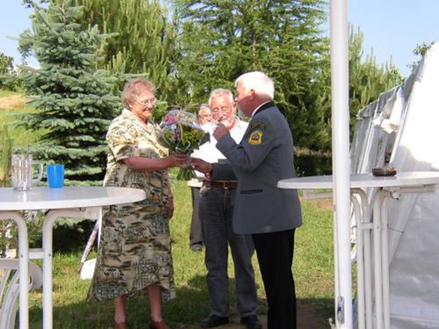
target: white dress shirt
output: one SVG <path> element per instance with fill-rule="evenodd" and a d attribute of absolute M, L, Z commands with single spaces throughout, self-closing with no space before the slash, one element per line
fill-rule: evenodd
<path fill-rule="evenodd" d="M 216 163 L 220 160 L 226 159 L 226 157 L 216 148 L 217 140 L 214 138 L 213 133 L 216 127 L 217 126 L 212 124 L 207 127 L 210 135 L 210 141 L 203 144 L 196 150 L 191 154 L 191 157 L 199 158 L 207 162 L 212 163 Z M 234 126 L 230 131 L 230 135 L 236 143 L 240 143 L 245 132 L 248 126 L 248 123 L 240 120 L 241 119 L 237 118 L 237 122 Z M 201 183 L 205 178 L 204 174 L 200 172 L 196 171 L 197 179 L 190 180 L 188 184 L 190 186 L 197 186 L 195 187 L 201 186 Z M 195 181 L 198 179 L 198 182 Z M 194 185 L 196 184 L 199 186 Z"/>

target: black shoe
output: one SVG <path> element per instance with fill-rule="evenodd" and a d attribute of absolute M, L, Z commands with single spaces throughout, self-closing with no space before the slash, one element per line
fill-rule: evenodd
<path fill-rule="evenodd" d="M 262 326 L 258 319 L 256 315 L 252 315 L 248 316 L 241 318 L 240 323 L 246 327 L 248 329 L 262 329 Z"/>
<path fill-rule="evenodd" d="M 222 317 L 212 314 L 207 318 L 200 322 L 199 326 L 202 328 L 212 328 L 220 326 L 229 323 L 229 318 L 227 317 Z"/>
<path fill-rule="evenodd" d="M 193 252 L 201 252 L 203 248 L 203 247 L 202 243 L 198 243 L 191 245 L 190 248 Z"/>

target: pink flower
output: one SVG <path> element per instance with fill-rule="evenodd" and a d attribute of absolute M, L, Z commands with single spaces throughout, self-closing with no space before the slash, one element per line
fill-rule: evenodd
<path fill-rule="evenodd" d="M 173 114 L 169 113 L 165 116 L 164 120 L 167 125 L 171 125 L 176 123 L 177 122 L 176 119 Z"/>

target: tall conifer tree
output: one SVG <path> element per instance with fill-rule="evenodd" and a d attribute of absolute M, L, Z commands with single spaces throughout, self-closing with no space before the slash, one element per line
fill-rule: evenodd
<path fill-rule="evenodd" d="M 359 28 L 356 32 L 351 25 L 349 37 L 349 73 L 350 121 L 350 132 L 352 136 L 358 111 L 378 98 L 380 94 L 402 83 L 404 79 L 391 61 L 383 65 L 378 65 L 372 51 L 363 60 L 363 34 Z M 331 73 L 329 52 L 322 57 L 324 65 L 317 75 L 316 88 L 310 91 L 310 95 L 315 101 L 313 105 L 317 114 L 315 125 L 320 127 L 307 146 L 308 147 L 325 151 L 331 151 Z"/>
<path fill-rule="evenodd" d="M 35 69 L 24 66 L 22 79 L 27 95 L 33 100 L 29 103 L 37 110 L 25 117 L 22 122 L 28 129 L 45 131 L 41 144 L 31 146 L 30 151 L 47 162 L 65 163 L 67 180 L 77 184 L 88 181 L 101 181 L 105 170 L 107 148 L 105 141 L 105 134 L 111 120 L 121 108 L 120 99 L 114 89 L 115 79 L 105 71 L 97 69 L 99 60 L 98 52 L 103 46 L 106 37 L 95 27 L 84 30 L 76 21 L 82 13 L 82 7 L 72 7 L 69 1 L 65 0 L 56 5 L 51 3 L 46 9 L 36 7 L 32 19 L 33 29 L 22 34 L 20 42 L 23 49 L 30 48 L 42 67 Z"/>
<path fill-rule="evenodd" d="M 115 33 L 116 35 L 108 40 L 104 48 L 104 59 L 102 63 L 112 72 L 118 72 L 144 75 L 155 83 L 160 100 L 167 100 L 171 90 L 170 81 L 168 75 L 172 72 L 174 63 L 174 52 L 176 33 L 176 27 L 170 22 L 166 8 L 162 1 L 151 0 L 72 0 L 73 5 L 80 5 L 84 7 L 84 14 L 79 22 L 83 28 L 96 25 L 102 33 Z"/>
<path fill-rule="evenodd" d="M 233 80 L 243 73 L 253 70 L 265 71 L 276 83 L 275 100 L 292 125 L 296 144 L 303 144 L 308 136 L 309 127 L 308 118 L 314 116 L 310 111 L 308 92 L 313 88 L 316 73 L 321 65 L 319 56 L 326 51 L 327 47 L 319 29 L 320 25 L 325 18 L 324 1 L 320 0 L 265 1 L 259 0 L 246 0 L 242 1 L 232 0 L 174 0 L 178 16 L 182 21 L 182 33 L 180 38 L 181 60 L 177 72 L 182 85 L 186 85 L 187 90 L 196 101 L 201 102 L 205 100 L 211 89 L 219 87 L 232 87 Z"/>

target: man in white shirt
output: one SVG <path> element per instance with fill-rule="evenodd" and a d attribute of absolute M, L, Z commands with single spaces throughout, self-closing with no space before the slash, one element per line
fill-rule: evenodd
<path fill-rule="evenodd" d="M 228 262 L 228 248 L 230 244 L 235 271 L 236 295 L 242 324 L 251 329 L 261 329 L 262 327 L 256 315 L 257 299 L 254 275 L 251 259 L 254 249 L 252 238 L 248 235 L 238 235 L 233 232 L 232 225 L 232 220 L 237 184 L 236 179 L 225 181 L 211 181 L 208 176 L 204 181 L 200 193 L 201 198 L 200 211 L 205 247 L 205 263 L 208 271 L 207 280 L 211 308 L 210 315 L 199 324 L 201 328 L 213 328 L 229 322 L 229 306 L 227 266 Z M 236 104 L 230 91 L 225 89 L 215 89 L 210 93 L 209 104 L 213 117 L 210 141 L 202 145 L 194 156 L 210 163 L 219 163 L 227 161 L 225 157 L 216 147 L 217 140 L 212 135 L 216 123 L 221 123 L 226 127 L 234 140 L 239 144 L 249 124 L 242 121 L 236 116 Z"/>
<path fill-rule="evenodd" d="M 204 179 L 204 174 L 196 171 L 197 177 L 192 179 L 188 182 L 188 186 L 191 187 L 192 205 L 193 209 L 192 216 L 190 231 L 189 241 L 190 249 L 193 251 L 202 251 L 203 242 L 201 222 L 199 216 L 199 208 L 200 198 L 199 194 L 203 179 Z M 202 128 L 208 130 L 212 119 L 212 114 L 210 109 L 207 104 L 201 104 L 198 113 L 198 121 Z M 191 155 L 194 156 L 199 153 L 199 150 L 197 150 Z"/>

